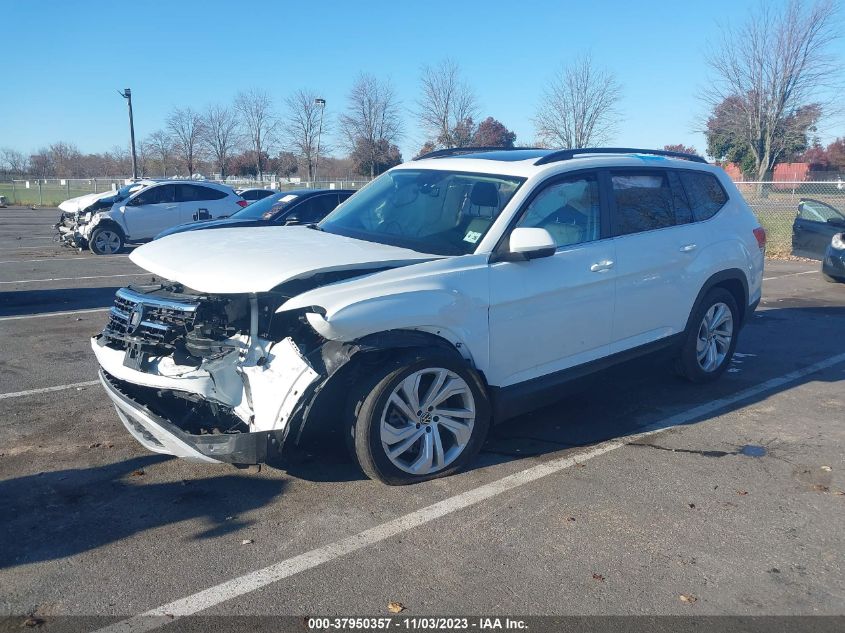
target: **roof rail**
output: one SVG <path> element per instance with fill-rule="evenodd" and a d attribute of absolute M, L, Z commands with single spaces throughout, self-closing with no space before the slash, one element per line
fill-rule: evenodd
<path fill-rule="evenodd" d="M 544 148 L 532 147 L 511 147 L 471 146 L 469 147 L 458 147 L 435 150 L 416 157 L 411 160 L 416 160 L 446 157 L 464 154 L 473 153 L 500 151 L 529 150 L 536 150 Z"/>
<path fill-rule="evenodd" d="M 542 165 L 562 161 L 569 160 L 577 156 L 591 154 L 643 154 L 670 157 L 683 159 L 695 162 L 708 163 L 703 157 L 697 155 L 667 150 L 660 150 L 628 148 L 602 147 L 600 148 L 580 148 L 559 150 L 542 157 L 535 161 L 534 165 Z"/>

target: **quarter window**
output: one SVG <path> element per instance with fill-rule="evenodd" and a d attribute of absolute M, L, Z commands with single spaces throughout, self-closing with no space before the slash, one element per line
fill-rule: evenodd
<path fill-rule="evenodd" d="M 675 222 L 673 199 L 673 193 L 669 183 L 667 174 L 663 172 L 611 172 L 612 187 L 616 206 L 614 221 L 614 235 L 623 235 L 653 230 L 673 226 Z"/>
<path fill-rule="evenodd" d="M 681 172 L 680 177 L 690 203 L 695 220 L 699 221 L 706 220 L 714 216 L 727 202 L 727 195 L 714 175 L 708 173 L 687 171 Z"/>
<path fill-rule="evenodd" d="M 558 247 L 574 245 L 599 239 L 600 233 L 600 209 L 598 185 L 595 175 L 589 174 L 566 179 L 547 186 L 532 200 L 518 224 L 521 227 L 545 228 L 552 235 Z"/>

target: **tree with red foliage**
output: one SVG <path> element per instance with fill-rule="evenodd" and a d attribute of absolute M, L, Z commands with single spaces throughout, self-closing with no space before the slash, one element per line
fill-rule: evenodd
<path fill-rule="evenodd" d="M 670 145 L 665 145 L 663 149 L 666 151 L 670 151 L 694 155 L 698 156 L 699 154 L 695 148 L 691 146 L 686 146 L 682 144 L 668 144 Z"/>
<path fill-rule="evenodd" d="M 473 135 L 472 144 L 476 146 L 489 147 L 513 148 L 516 140 L 516 134 L 508 129 L 499 121 L 489 116 L 480 123 L 479 123 Z"/>

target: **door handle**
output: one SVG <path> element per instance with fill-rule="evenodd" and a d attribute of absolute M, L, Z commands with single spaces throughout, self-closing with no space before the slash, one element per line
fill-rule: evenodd
<path fill-rule="evenodd" d="M 681 247 L 679 251 L 686 253 L 690 252 L 696 249 L 697 245 L 693 243 L 692 244 L 688 244 Z"/>
<path fill-rule="evenodd" d="M 602 260 L 591 265 L 589 269 L 593 272 L 599 272 L 603 271 L 608 270 L 613 267 L 615 262 L 612 260 Z"/>

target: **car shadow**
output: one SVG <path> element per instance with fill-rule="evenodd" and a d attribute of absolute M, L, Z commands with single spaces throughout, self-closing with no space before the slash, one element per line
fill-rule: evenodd
<path fill-rule="evenodd" d="M 183 536 L 189 539 L 207 539 L 236 532 L 253 522 L 238 518 L 248 511 L 271 504 L 285 489 L 285 481 L 258 477 L 244 477 L 229 469 L 222 475 L 159 483 L 150 480 L 154 473 L 147 470 L 172 458 L 158 455 L 149 455 L 103 466 L 52 471 L 0 481 L 0 541 L 5 545 L 0 550 L 0 568 L 9 568 L 36 562 L 60 559 L 91 550 L 158 527 L 199 519 L 207 526 L 203 531 Z"/>
<path fill-rule="evenodd" d="M 704 385 L 692 384 L 674 374 L 672 358 L 665 353 L 634 359 L 571 384 L 555 403 L 492 427 L 479 457 L 466 469 L 484 468 L 499 463 L 591 446 L 595 444 L 677 424 L 679 415 L 683 424 L 696 424 L 741 408 L 812 381 L 824 380 L 817 374 L 812 374 L 736 401 L 737 395 L 766 381 L 803 368 L 845 351 L 845 340 L 841 335 L 841 325 L 845 320 L 845 306 L 807 305 L 807 300 L 795 299 L 786 307 L 758 311 L 742 332 L 736 355 L 727 373 L 718 381 Z M 299 463 L 293 454 L 297 449 L 287 449 L 290 456 L 283 467 L 294 476 L 313 481 L 346 481 L 357 471 L 357 478 L 363 477 L 345 452 L 337 449 L 342 443 L 339 438 L 325 437 L 320 444 L 336 446 L 330 452 L 311 445 L 307 449 L 312 456 Z M 718 409 L 690 416 L 696 408 L 721 400 L 727 401 Z M 829 382 L 845 384 L 845 364 L 839 364 Z M 331 468 L 322 468 L 323 454 L 330 454 Z"/>
<path fill-rule="evenodd" d="M 57 312 L 98 308 L 109 308 L 114 302 L 114 296 L 119 287 L 110 287 L 46 289 L 47 290 L 29 290 L 0 292 L 0 317 L 45 314 Z"/>

